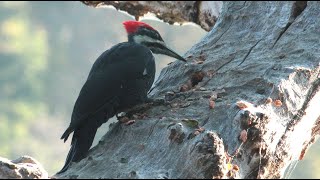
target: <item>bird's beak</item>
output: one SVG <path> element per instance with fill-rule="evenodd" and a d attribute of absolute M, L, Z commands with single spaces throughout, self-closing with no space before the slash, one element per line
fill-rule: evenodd
<path fill-rule="evenodd" d="M 162 46 L 163 50 L 162 53 L 169 56 L 185 62 L 187 62 L 187 61 L 186 59 L 182 57 L 171 49 L 165 45 L 163 43 L 163 48 Z"/>

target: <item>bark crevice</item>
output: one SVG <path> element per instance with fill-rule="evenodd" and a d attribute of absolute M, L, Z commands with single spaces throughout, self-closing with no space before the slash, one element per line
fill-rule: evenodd
<path fill-rule="evenodd" d="M 133 170 L 136 178 L 155 178 L 159 177 L 178 178 L 245 178 L 281 178 L 289 175 L 296 162 L 303 157 L 307 149 L 314 141 L 319 132 L 319 121 L 320 113 L 316 108 L 319 97 L 319 55 L 320 43 L 313 38 L 320 35 L 319 2 L 292 2 L 247 2 L 224 2 L 221 14 L 213 29 L 186 53 L 187 63 L 173 62 L 162 70 L 158 79 L 149 95 L 153 98 L 170 99 L 170 104 L 151 107 L 142 111 L 147 116 L 135 118 L 136 122 L 129 126 L 119 123 L 108 132 L 103 139 L 104 142 L 93 148 L 90 152 L 91 160 L 86 159 L 72 166 L 62 177 L 78 173 L 80 178 L 89 177 L 95 171 L 95 177 L 120 178 L 131 177 Z M 199 3 L 199 7 L 187 8 L 191 13 L 201 6 L 199 13 L 205 4 Z M 127 161 L 120 163 L 121 158 L 127 158 Z M 93 167 L 87 164 L 93 162 L 97 165 Z M 289 168 L 289 174 L 283 173 Z"/>
<path fill-rule="evenodd" d="M 288 21 L 286 25 L 280 33 L 272 47 L 273 49 L 274 47 L 283 35 L 296 19 L 304 10 L 307 6 L 307 1 L 295 1 L 292 6 L 291 14 Z"/>

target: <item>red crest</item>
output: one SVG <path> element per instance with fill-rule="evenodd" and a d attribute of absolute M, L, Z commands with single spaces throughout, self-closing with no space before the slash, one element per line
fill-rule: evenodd
<path fill-rule="evenodd" d="M 156 30 L 149 25 L 145 23 L 137 21 L 126 21 L 124 22 L 123 23 L 123 24 L 128 34 L 130 34 L 134 33 L 139 29 L 137 28 L 143 27 L 148 28 L 152 30 Z"/>

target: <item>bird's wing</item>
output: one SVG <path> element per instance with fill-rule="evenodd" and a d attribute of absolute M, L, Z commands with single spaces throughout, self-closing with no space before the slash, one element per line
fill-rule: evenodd
<path fill-rule="evenodd" d="M 70 127 L 71 132 L 70 133 L 84 121 L 103 109 L 108 109 L 109 105 L 112 109 L 112 103 L 117 103 L 116 99 L 121 87 L 122 80 L 133 80 L 143 74 L 146 65 L 151 59 L 153 62 L 153 56 L 149 49 L 141 45 L 129 43 L 125 43 L 114 47 L 109 50 L 104 52 L 95 62 L 90 72 L 87 80 L 81 90 L 73 110 Z"/>

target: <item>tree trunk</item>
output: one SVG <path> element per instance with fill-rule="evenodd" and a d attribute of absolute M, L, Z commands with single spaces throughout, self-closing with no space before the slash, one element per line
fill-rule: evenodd
<path fill-rule="evenodd" d="M 138 112 L 146 115 L 129 117 L 136 122 L 130 125 L 119 123 L 113 124 L 97 146 L 90 150 L 89 156 L 78 163 L 73 163 L 67 172 L 55 177 L 60 178 L 76 177 L 81 178 L 244 178 L 281 178 L 285 176 L 285 171 L 292 162 L 302 159 L 307 149 L 314 141 L 320 130 L 320 113 L 319 109 L 320 97 L 320 2 L 224 2 L 218 20 L 214 26 L 199 17 L 205 12 L 212 15 L 217 9 L 208 2 L 201 7 L 200 2 L 170 2 L 168 6 L 153 6 L 154 2 L 149 4 L 136 2 L 139 6 L 126 6 L 119 2 L 110 2 L 104 1 L 99 4 L 122 4 L 119 9 L 124 7 L 137 8 L 130 11 L 134 15 L 138 16 L 146 12 L 166 12 L 165 17 L 157 16 L 160 18 L 171 17 L 174 22 L 191 21 L 210 31 L 199 43 L 195 45 L 184 55 L 189 63 L 175 62 L 163 69 L 150 94 L 151 98 L 165 98 L 171 105 L 154 105 Z M 96 6 L 98 1 L 85 2 L 85 4 Z M 177 17 L 176 11 L 180 12 L 181 16 Z M 188 18 L 190 13 L 193 18 Z M 210 22 L 216 22 L 212 18 Z"/>

